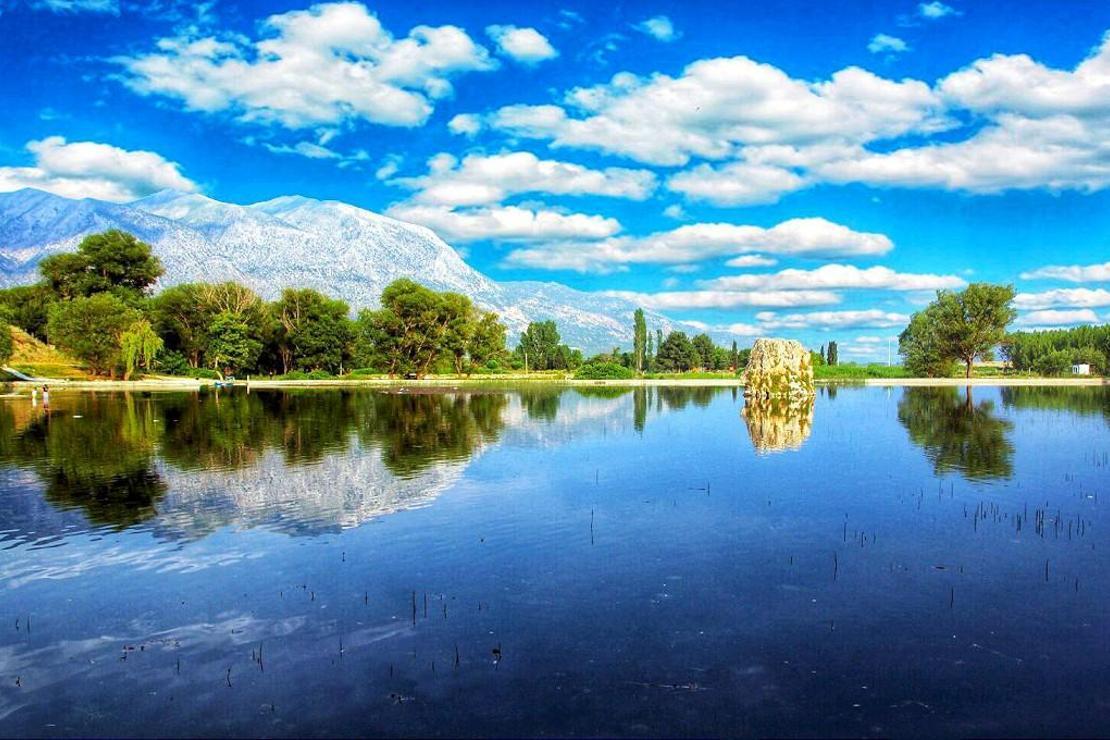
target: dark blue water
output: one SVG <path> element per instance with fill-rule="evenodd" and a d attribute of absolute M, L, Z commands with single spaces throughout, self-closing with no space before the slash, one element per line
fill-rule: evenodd
<path fill-rule="evenodd" d="M 1110 392 L 1104 389 L 940 389 L 824 388 L 813 405 L 745 407 L 731 388 L 543 389 L 476 393 L 267 392 L 197 395 L 53 394 L 49 411 L 21 397 L 0 400 L 0 735 L 920 735 L 1085 735 L 1110 733 L 1110 564 L 1106 499 L 1110 470 Z"/>

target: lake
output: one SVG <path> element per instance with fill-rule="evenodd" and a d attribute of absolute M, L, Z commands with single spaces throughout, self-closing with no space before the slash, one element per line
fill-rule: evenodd
<path fill-rule="evenodd" d="M 1110 729 L 1110 516 L 1110 390 L 1100 388 L 920 388 L 826 387 L 811 404 L 746 404 L 735 389 L 703 387 L 527 387 L 460 392 L 325 390 L 131 394 L 53 392 L 49 410 L 25 397 L 0 399 L 0 735 L 948 735 L 1105 735 Z"/>

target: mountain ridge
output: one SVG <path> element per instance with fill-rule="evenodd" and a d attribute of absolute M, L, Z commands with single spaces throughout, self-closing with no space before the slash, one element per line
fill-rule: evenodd
<path fill-rule="evenodd" d="M 0 285 L 28 284 L 38 279 L 38 262 L 47 255 L 74 250 L 84 236 L 111 228 L 125 229 L 150 244 L 166 268 L 160 287 L 184 282 L 233 280 L 249 286 L 267 299 L 274 299 L 284 287 L 310 287 L 343 299 L 355 310 L 377 306 L 382 288 L 397 277 L 410 277 L 434 289 L 462 292 L 484 309 L 496 311 L 510 331 L 510 343 L 529 321 L 555 319 L 564 341 L 589 353 L 630 343 L 634 304 L 624 299 L 580 291 L 553 281 L 495 281 L 467 264 L 455 249 L 426 227 L 402 221 L 339 201 L 286 195 L 247 205 L 227 203 L 199 194 L 164 190 L 129 203 L 67 198 L 31 188 L 0 194 Z M 645 310 L 653 326 L 668 331 L 682 325 L 656 313 Z"/>

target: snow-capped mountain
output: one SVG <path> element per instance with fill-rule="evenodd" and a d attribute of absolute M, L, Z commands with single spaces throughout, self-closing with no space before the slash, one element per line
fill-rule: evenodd
<path fill-rule="evenodd" d="M 566 343 L 590 351 L 630 344 L 634 305 L 625 300 L 574 290 L 557 283 L 525 281 L 498 283 L 467 265 L 456 251 L 429 229 L 389 218 L 345 203 L 289 195 L 246 206 L 220 202 L 201 195 L 166 191 L 126 204 L 70 199 L 32 189 L 0 194 L 0 285 L 26 284 L 38 280 L 37 263 L 48 254 L 73 250 L 84 236 L 111 228 L 125 229 L 150 244 L 166 268 L 162 283 L 233 280 L 249 286 L 267 299 L 274 299 L 284 287 L 311 287 L 347 301 L 353 309 L 377 305 L 382 289 L 395 278 L 410 277 L 434 289 L 457 291 L 469 296 L 482 308 L 497 311 L 509 329 L 511 344 L 529 321 L 554 319 Z M 649 316 L 649 325 L 668 330 L 677 324 L 655 313 Z"/>

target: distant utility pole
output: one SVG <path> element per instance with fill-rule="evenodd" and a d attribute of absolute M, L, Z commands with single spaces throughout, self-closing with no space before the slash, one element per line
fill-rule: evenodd
<path fill-rule="evenodd" d="M 890 367 L 892 363 L 891 346 L 891 338 L 889 335 L 887 338 L 887 347 L 888 353 L 887 362 L 887 366 Z"/>

